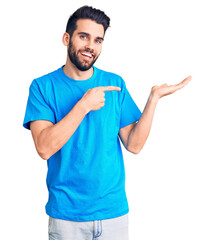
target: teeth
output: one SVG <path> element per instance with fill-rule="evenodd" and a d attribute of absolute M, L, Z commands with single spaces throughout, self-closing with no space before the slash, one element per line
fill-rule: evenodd
<path fill-rule="evenodd" d="M 89 57 L 92 57 L 92 55 L 88 53 L 83 53 L 81 54 Z"/>

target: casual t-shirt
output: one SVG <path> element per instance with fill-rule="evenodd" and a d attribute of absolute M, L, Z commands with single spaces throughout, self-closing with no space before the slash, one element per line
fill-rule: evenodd
<path fill-rule="evenodd" d="M 47 160 L 48 169 L 46 182 L 49 193 L 49 197 L 46 207 L 46 214 L 54 218 L 76 221 L 89 221 L 107 219 L 121 216 L 129 212 L 128 204 L 125 189 L 125 173 L 123 157 L 118 133 L 119 129 L 139 120 L 141 112 L 133 100 L 126 87 L 124 80 L 119 75 L 101 70 L 93 66 L 93 73 L 92 77 L 86 80 L 75 80 L 68 77 L 63 71 L 63 66 L 58 69 L 48 74 L 33 80 L 29 89 L 29 94 L 23 126 L 30 130 L 30 121 L 41 120 L 47 120 L 55 124 L 65 117 L 82 97 L 87 90 L 100 86 L 117 86 L 121 88 L 121 91 L 105 91 L 105 104 L 101 109 L 94 111 L 90 111 L 84 118 L 76 130 L 64 146 Z"/>

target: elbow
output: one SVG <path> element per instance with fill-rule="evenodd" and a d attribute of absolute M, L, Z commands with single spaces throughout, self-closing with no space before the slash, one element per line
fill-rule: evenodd
<path fill-rule="evenodd" d="M 48 160 L 51 156 L 47 149 L 41 148 L 37 146 L 36 149 L 39 156 L 44 160 Z"/>
<path fill-rule="evenodd" d="M 48 160 L 50 157 L 48 155 L 44 154 L 39 153 L 41 154 L 38 155 L 44 160 Z"/>
<path fill-rule="evenodd" d="M 48 160 L 50 157 L 50 155 L 48 153 L 37 150 L 39 156 L 44 160 Z"/>
<path fill-rule="evenodd" d="M 137 150 L 133 151 L 129 151 L 132 153 L 136 155 L 140 152 L 140 150 Z"/>
<path fill-rule="evenodd" d="M 141 149 L 142 148 L 134 147 L 130 148 L 132 147 L 126 149 L 128 150 L 128 151 L 136 155 L 139 153 L 140 153 Z"/>

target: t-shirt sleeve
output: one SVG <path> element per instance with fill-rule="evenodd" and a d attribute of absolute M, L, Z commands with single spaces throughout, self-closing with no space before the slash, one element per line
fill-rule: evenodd
<path fill-rule="evenodd" d="M 126 87 L 125 83 L 123 80 L 124 86 L 122 90 L 122 96 L 121 111 L 120 124 L 120 128 L 122 128 L 134 122 L 138 121 L 141 116 L 141 112 L 140 110 L 132 98 L 127 88 Z"/>
<path fill-rule="evenodd" d="M 29 94 L 26 109 L 23 125 L 23 127 L 30 130 L 30 123 L 31 121 L 40 120 L 47 120 L 53 122 L 55 125 L 55 119 L 53 110 L 51 108 L 46 101 L 38 85 L 34 80 L 31 84 L 29 90 Z"/>

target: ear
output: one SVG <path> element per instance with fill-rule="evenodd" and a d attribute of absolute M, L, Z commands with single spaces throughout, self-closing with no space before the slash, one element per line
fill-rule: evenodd
<path fill-rule="evenodd" d="M 70 45 L 69 44 L 70 35 L 66 32 L 63 34 L 62 41 L 65 46 L 66 46 Z"/>

